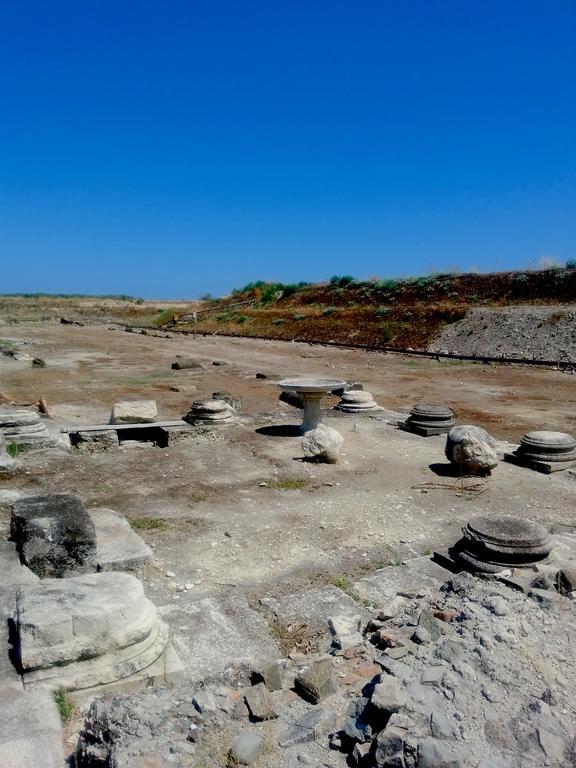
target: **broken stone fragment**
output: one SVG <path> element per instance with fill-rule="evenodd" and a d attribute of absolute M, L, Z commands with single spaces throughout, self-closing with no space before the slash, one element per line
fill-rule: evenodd
<path fill-rule="evenodd" d="M 408 703 L 408 698 L 405 692 L 401 687 L 397 678 L 387 675 L 382 675 L 381 680 L 374 688 L 370 701 L 371 711 L 381 716 L 389 717 L 391 715 L 400 711 Z"/>
<path fill-rule="evenodd" d="M 423 610 L 418 617 L 418 626 L 427 630 L 430 635 L 432 641 L 436 641 L 441 637 L 442 633 L 446 631 L 440 620 L 436 618 L 427 610 Z"/>
<path fill-rule="evenodd" d="M 251 683 L 254 685 L 260 682 L 263 682 L 268 690 L 272 692 L 282 690 L 283 686 L 282 674 L 279 663 L 271 663 L 253 671 L 250 676 Z"/>
<path fill-rule="evenodd" d="M 336 615 L 327 619 L 333 640 L 333 645 L 341 650 L 345 650 L 361 644 L 363 642 L 363 638 L 360 632 L 361 620 L 361 616 Z"/>
<path fill-rule="evenodd" d="M 392 599 L 389 604 L 380 610 L 377 617 L 379 621 L 386 621 L 396 617 L 407 602 L 406 598 L 400 595 L 398 595 Z"/>
<path fill-rule="evenodd" d="M 418 744 L 418 757 L 417 768 L 463 768 L 463 764 L 458 753 L 442 744 L 433 740 L 429 740 Z"/>
<path fill-rule="evenodd" d="M 264 683 L 257 684 L 244 690 L 244 698 L 250 712 L 251 719 L 257 721 L 263 721 L 277 718 L 278 714 L 274 707 L 274 703 L 269 692 Z"/>
<path fill-rule="evenodd" d="M 216 712 L 217 708 L 215 697 L 210 691 L 202 690 L 195 694 L 192 700 L 192 703 L 198 712 L 202 714 Z"/>
<path fill-rule="evenodd" d="M 304 456 L 308 459 L 320 462 L 329 463 L 337 463 L 344 438 L 335 428 L 320 424 L 313 429 L 308 431 L 302 439 L 302 449 Z"/>
<path fill-rule="evenodd" d="M 331 658 L 322 658 L 314 661 L 300 670 L 295 679 L 294 686 L 297 693 L 310 702 L 316 704 L 337 691 L 337 684 L 333 669 L 333 663 Z"/>
<path fill-rule="evenodd" d="M 390 759 L 398 755 L 403 761 L 404 740 L 407 735 L 407 730 L 395 726 L 388 726 L 377 735 L 375 742 L 374 758 L 377 766 L 388 766 Z M 397 760 L 398 765 L 404 764 Z"/>
<path fill-rule="evenodd" d="M 251 765 L 259 756 L 263 750 L 264 744 L 262 737 L 252 731 L 244 730 L 234 740 L 230 752 L 230 756 L 232 760 L 241 765 Z"/>

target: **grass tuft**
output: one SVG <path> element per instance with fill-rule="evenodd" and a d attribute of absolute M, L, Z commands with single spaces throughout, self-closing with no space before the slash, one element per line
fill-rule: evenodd
<path fill-rule="evenodd" d="M 68 691 L 64 687 L 60 687 L 51 693 L 59 713 L 61 722 L 64 725 L 69 722 L 75 709 L 73 701 Z"/>

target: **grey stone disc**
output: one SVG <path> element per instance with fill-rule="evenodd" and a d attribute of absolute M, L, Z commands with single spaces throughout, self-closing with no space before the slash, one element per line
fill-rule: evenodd
<path fill-rule="evenodd" d="M 421 423 L 442 422 L 451 421 L 454 417 L 454 412 L 448 407 L 443 405 L 429 404 L 416 404 L 411 410 L 411 417 L 415 417 L 413 420 Z"/>
<path fill-rule="evenodd" d="M 469 521 L 462 531 L 467 539 L 485 544 L 493 544 L 507 548 L 518 548 L 537 547 L 549 542 L 549 535 L 544 527 L 536 523 L 514 516 L 501 515 L 495 518 L 479 517 Z"/>
<path fill-rule="evenodd" d="M 517 558 L 514 562 L 501 562 L 486 560 L 468 550 L 459 550 L 456 554 L 457 559 L 464 563 L 467 568 L 473 572 L 488 573 L 497 573 L 507 568 L 516 567 L 528 566 L 534 563 L 533 559 L 518 560 Z"/>
<path fill-rule="evenodd" d="M 566 433 L 547 431 L 534 431 L 525 434 L 521 441 L 518 451 L 518 455 L 542 461 L 572 461 L 576 456 L 576 440 L 570 435 Z"/>
<path fill-rule="evenodd" d="M 199 401 L 192 402 L 191 411 L 194 414 L 202 414 L 200 413 L 212 414 L 228 412 L 226 404 L 223 400 L 211 399 L 213 400 Z"/>

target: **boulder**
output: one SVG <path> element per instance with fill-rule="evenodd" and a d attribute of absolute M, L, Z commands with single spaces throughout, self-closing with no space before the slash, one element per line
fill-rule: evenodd
<path fill-rule="evenodd" d="M 96 556 L 97 552 L 95 527 L 79 496 L 67 494 L 53 494 L 37 496 L 16 500 L 12 506 L 11 517 L 11 538 L 16 544 L 22 562 L 38 575 L 44 577 L 64 577 L 72 574 L 85 573 L 96 571 Z"/>
<path fill-rule="evenodd" d="M 123 401 L 114 404 L 111 417 L 111 424 L 117 424 L 146 423 L 151 423 L 155 421 L 158 415 L 156 403 L 154 400 L 144 400 L 140 401 Z"/>
<path fill-rule="evenodd" d="M 320 423 L 318 426 L 306 433 L 302 440 L 302 448 L 304 455 L 307 459 L 328 463 L 336 463 L 344 440 L 343 436 L 339 432 L 333 428 Z"/>
<path fill-rule="evenodd" d="M 498 464 L 498 459 L 495 440 L 485 429 L 471 425 L 461 425 L 452 428 L 447 435 L 445 454 L 450 462 L 462 468 L 468 473 L 476 475 L 486 475 Z"/>

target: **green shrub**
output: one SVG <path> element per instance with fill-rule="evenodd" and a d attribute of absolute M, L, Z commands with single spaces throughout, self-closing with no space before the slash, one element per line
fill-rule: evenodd
<path fill-rule="evenodd" d="M 391 292 L 398 290 L 401 286 L 402 281 L 395 279 L 385 279 L 377 281 L 376 286 L 380 289 Z"/>
<path fill-rule="evenodd" d="M 295 321 L 299 321 L 305 319 L 305 315 L 297 313 L 295 313 L 292 317 L 293 320 Z"/>
<path fill-rule="evenodd" d="M 397 327 L 395 323 L 390 321 L 380 323 L 380 333 L 381 341 L 385 344 L 393 340 L 397 332 Z"/>
<path fill-rule="evenodd" d="M 572 270 L 576 269 L 576 258 L 571 258 L 573 259 L 569 259 L 566 263 L 566 269 Z"/>
<path fill-rule="evenodd" d="M 159 311 L 159 313 L 154 320 L 154 325 L 160 326 L 172 320 L 174 316 L 177 312 L 171 308 L 167 308 Z"/>
<path fill-rule="evenodd" d="M 52 696 L 58 710 L 62 724 L 65 725 L 70 719 L 74 711 L 74 704 L 70 695 L 66 689 L 61 687 L 52 692 Z"/>
<path fill-rule="evenodd" d="M 322 315 L 324 316 L 328 316 L 336 312 L 337 308 L 333 306 L 328 306 L 322 310 Z"/>
<path fill-rule="evenodd" d="M 353 276 L 347 275 L 342 276 L 334 275 L 330 278 L 330 284 L 337 286 L 344 287 L 356 282 Z"/>
<path fill-rule="evenodd" d="M 272 322 L 271 324 L 277 326 L 282 325 L 285 323 L 285 319 L 283 318 L 275 318 Z"/>
<path fill-rule="evenodd" d="M 6 451 L 11 458 L 16 458 L 18 455 L 20 451 L 20 446 L 16 443 L 13 443 L 13 442 L 6 445 Z"/>
<path fill-rule="evenodd" d="M 242 324 L 246 322 L 250 321 L 250 317 L 245 315 L 241 315 L 235 318 L 235 322 L 238 324 Z"/>

